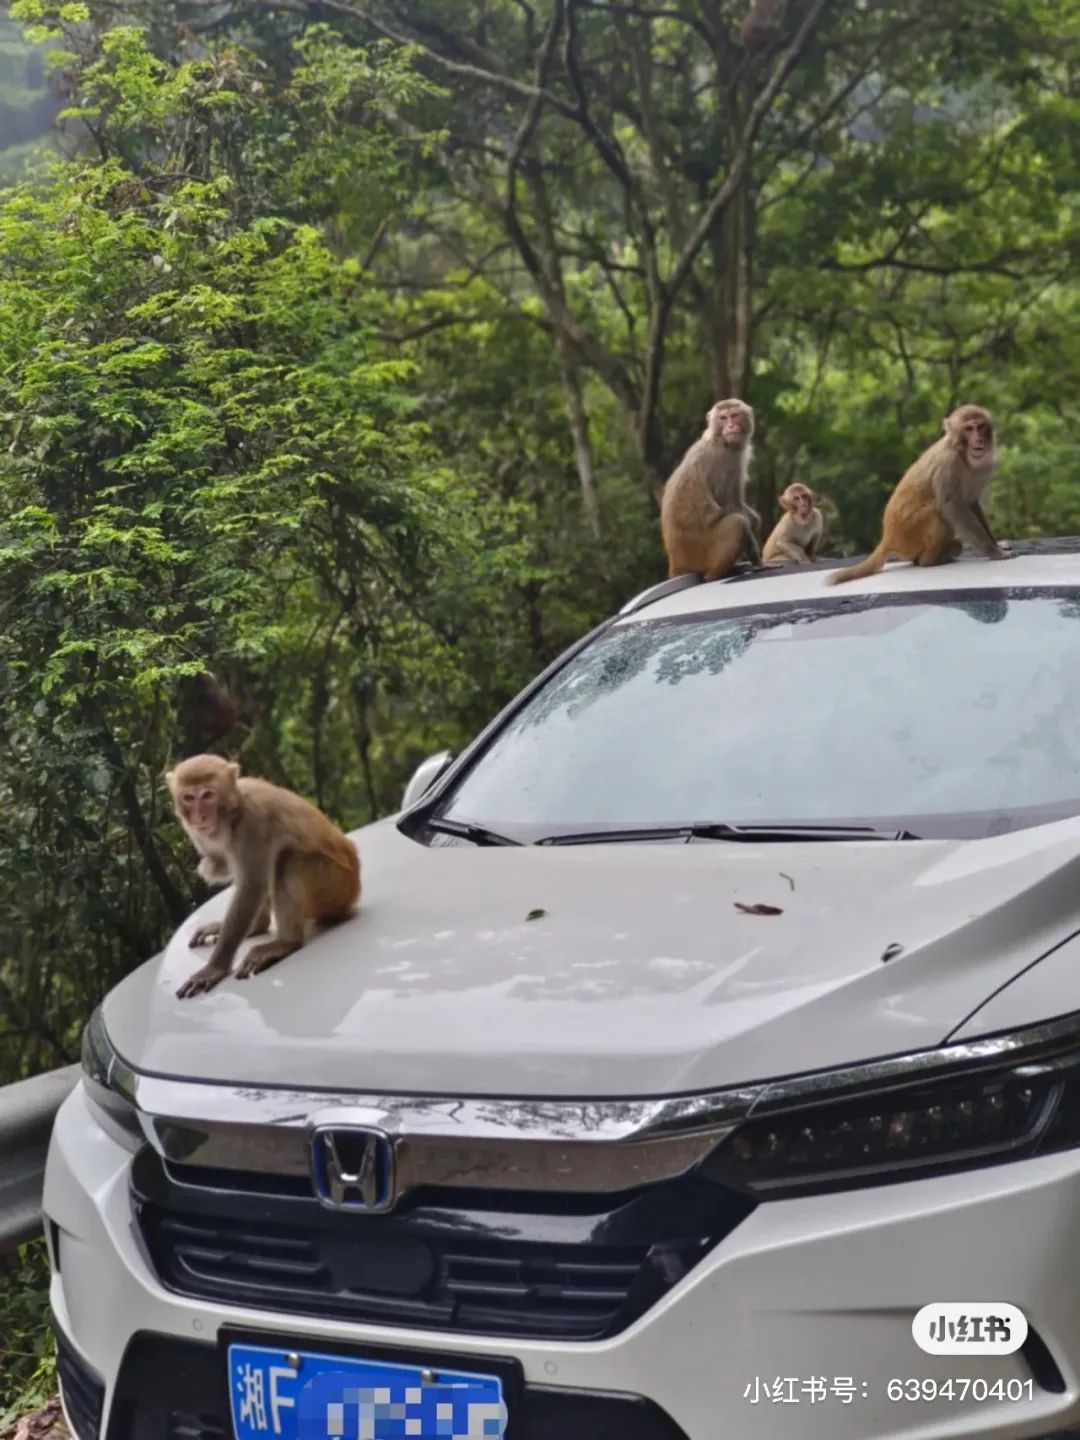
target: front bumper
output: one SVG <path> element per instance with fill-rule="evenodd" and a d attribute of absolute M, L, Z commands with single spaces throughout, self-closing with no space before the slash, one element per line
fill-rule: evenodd
<path fill-rule="evenodd" d="M 178 1297 L 158 1285 L 133 1222 L 128 1190 L 130 1154 L 99 1127 L 79 1085 L 61 1108 L 53 1134 L 43 1196 L 57 1263 L 50 1292 L 55 1322 L 85 1371 L 103 1383 L 102 1435 L 117 1440 L 229 1440 L 220 1333 L 224 1327 L 278 1337 L 295 1348 L 398 1347 L 403 1356 L 452 1355 L 481 1370 L 485 1356 L 504 1358 L 518 1366 L 527 1399 L 511 1419 L 513 1440 L 701 1440 L 863 1440 L 899 1437 L 948 1440 L 1058 1436 L 1080 1425 L 1080 1153 L 1068 1152 L 975 1172 L 853 1192 L 762 1204 L 665 1297 L 620 1335 L 592 1343 L 484 1339 L 263 1312 Z M 976 1300 L 1013 1303 L 1025 1312 L 1033 1334 L 1024 1349 L 1010 1356 L 931 1356 L 919 1351 L 911 1335 L 911 1318 L 927 1302 Z M 981 1387 L 956 1385 L 951 1398 L 889 1399 L 889 1381 L 944 1381 L 984 1381 L 1020 1398 L 974 1399 Z"/>

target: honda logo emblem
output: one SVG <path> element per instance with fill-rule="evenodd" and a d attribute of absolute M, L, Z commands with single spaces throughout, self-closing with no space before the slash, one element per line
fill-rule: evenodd
<path fill-rule="evenodd" d="M 369 1213 L 382 1213 L 392 1209 L 396 1201 L 396 1187 L 394 1142 L 386 1132 L 374 1128 L 342 1126 L 317 1127 L 311 1134 L 310 1141 L 312 1181 L 316 1196 L 323 1204 L 335 1209 Z"/>

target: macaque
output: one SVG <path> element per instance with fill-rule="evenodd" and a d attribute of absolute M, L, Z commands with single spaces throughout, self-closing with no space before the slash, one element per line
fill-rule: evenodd
<path fill-rule="evenodd" d="M 786 0 L 754 0 L 741 29 L 741 43 L 748 48 L 760 48 L 772 42 L 782 30 Z"/>
<path fill-rule="evenodd" d="M 685 573 L 700 573 L 709 581 L 731 573 L 745 552 L 756 566 L 760 564 L 760 551 L 752 526 L 760 527 L 760 516 L 746 502 L 746 488 L 754 428 L 753 408 L 737 398 L 715 403 L 708 412 L 706 428 L 701 437 L 691 446 L 666 483 L 661 504 L 661 530 L 671 578 Z"/>
<path fill-rule="evenodd" d="M 227 734 L 240 719 L 238 704 L 211 673 L 205 672 L 183 679 L 178 688 L 178 714 L 186 749 L 200 750 Z"/>
<path fill-rule="evenodd" d="M 242 939 L 269 930 L 272 910 L 278 937 L 251 948 L 237 973 L 238 980 L 254 976 L 302 947 L 307 922 L 335 923 L 349 917 L 360 897 L 360 862 L 355 846 L 317 807 L 293 792 L 260 779 L 239 776 L 239 765 L 206 753 L 183 761 L 165 774 L 177 816 L 201 857 L 197 873 L 212 886 L 234 881 L 235 891 L 224 920 L 199 927 L 190 941 L 192 949 L 216 941 L 209 961 L 182 984 L 176 994 L 183 999 L 209 991 L 228 975 Z"/>
<path fill-rule="evenodd" d="M 868 576 L 881 570 L 890 552 L 924 567 L 946 563 L 958 557 L 964 540 L 989 560 L 1012 559 L 1011 552 L 994 540 L 981 505 L 981 497 L 991 479 L 997 456 L 993 421 L 988 411 L 977 405 L 963 405 L 951 413 L 943 422 L 943 435 L 908 468 L 887 503 L 884 514 L 882 539 L 876 549 L 859 564 L 828 575 L 830 585 Z"/>
<path fill-rule="evenodd" d="M 814 495 L 807 486 L 797 482 L 789 485 L 779 497 L 779 503 L 785 512 L 769 536 L 763 549 L 763 564 L 788 562 L 803 564 L 813 561 L 825 527 L 822 512 L 814 505 Z"/>

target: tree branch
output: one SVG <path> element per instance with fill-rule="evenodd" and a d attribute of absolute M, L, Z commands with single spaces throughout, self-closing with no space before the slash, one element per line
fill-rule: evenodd
<path fill-rule="evenodd" d="M 568 79 L 577 103 L 575 108 L 569 109 L 569 117 L 577 122 L 590 139 L 610 171 L 623 187 L 628 196 L 637 203 L 641 199 L 637 181 L 616 141 L 611 140 L 600 131 L 593 118 L 589 106 L 587 90 L 579 65 L 576 44 L 578 36 L 576 16 L 582 0 L 569 0 L 567 8 L 567 28 L 564 46 L 564 63 Z"/>
<path fill-rule="evenodd" d="M 390 226 L 395 218 L 393 214 L 385 215 L 379 222 L 374 235 L 366 253 L 361 261 L 361 270 L 365 272 L 370 269 L 386 237 Z"/>
<path fill-rule="evenodd" d="M 646 354 L 644 391 L 638 418 L 639 448 L 655 468 L 658 457 L 658 444 L 655 434 L 655 417 L 668 323 L 673 304 L 711 230 L 742 184 L 755 140 L 762 124 L 788 77 L 803 55 L 830 0 L 813 0 L 792 41 L 779 56 L 771 76 L 751 105 L 724 180 L 712 197 L 681 250 L 651 317 Z"/>
<path fill-rule="evenodd" d="M 584 7 L 600 13 L 615 15 L 629 15 L 649 19 L 669 19 L 686 25 L 701 37 L 713 52 L 716 47 L 716 37 L 703 20 L 699 17 L 684 11 L 667 8 L 624 3 L 600 3 L 600 0 L 583 0 Z"/>
<path fill-rule="evenodd" d="M 638 397 L 636 386 L 622 363 L 593 335 L 585 328 L 550 281 L 539 255 L 524 229 L 514 208 L 510 209 L 494 187 L 469 173 L 454 169 L 448 157 L 447 166 L 458 182 L 504 229 L 515 246 L 546 308 L 551 328 L 564 333 L 583 360 L 590 365 L 626 408 L 636 410 Z M 400 131 L 413 139 L 418 132 L 400 117 L 394 121 Z M 518 310 L 519 305 L 505 294 L 504 298 Z"/>
<path fill-rule="evenodd" d="M 479 323 L 491 318 L 480 312 L 474 313 L 446 315 L 434 318 L 401 332 L 379 331 L 379 337 L 385 342 L 395 344 L 406 344 L 425 337 L 440 330 Z"/>
<path fill-rule="evenodd" d="M 419 50 L 429 60 L 448 73 L 499 89 L 518 98 L 533 99 L 537 89 L 513 77 L 477 64 L 454 60 L 427 44 L 387 23 L 357 0 L 318 0 L 324 12 L 365 24 L 396 43 Z M 255 0 L 252 8 L 265 11 L 277 10 L 304 15 L 311 14 L 306 0 Z M 541 94 L 544 101 L 567 118 L 575 119 L 575 109 L 549 90 Z"/>
<path fill-rule="evenodd" d="M 592 117 L 575 47 L 577 38 L 576 13 L 581 0 L 568 0 L 566 41 L 564 49 L 564 61 L 570 83 L 578 102 L 577 120 L 590 138 L 612 173 L 623 187 L 628 203 L 637 215 L 640 231 L 639 236 L 651 309 L 655 311 L 663 302 L 663 287 L 656 247 L 655 231 L 649 213 L 648 201 L 616 142 L 610 142 L 599 130 Z"/>
<path fill-rule="evenodd" d="M 142 855 L 148 871 L 158 889 L 172 925 L 179 925 L 187 914 L 188 906 L 164 866 L 140 803 L 135 782 L 124 761 L 122 751 L 111 729 L 102 724 L 101 733 L 102 746 L 117 777 L 118 788 L 127 814 L 129 827 Z"/>
<path fill-rule="evenodd" d="M 557 41 L 562 31 L 565 17 L 565 0 L 555 0 L 553 16 L 535 65 L 534 93 L 527 107 L 507 159 L 506 209 L 516 215 L 516 178 L 522 155 L 531 142 L 538 123 L 542 107 L 547 70 Z"/>
<path fill-rule="evenodd" d="M 814 0 L 793 40 L 781 55 L 770 79 L 753 102 L 725 179 L 710 201 L 679 255 L 665 288 L 670 306 L 717 218 L 730 201 L 742 181 L 758 131 L 787 79 L 807 48 L 829 0 Z"/>
<path fill-rule="evenodd" d="M 1025 279 L 1023 272 L 1007 268 L 1002 262 L 1007 257 L 1003 255 L 987 261 L 960 263 L 935 263 L 901 259 L 892 254 L 865 261 L 849 263 L 832 260 L 826 260 L 820 263 L 819 268 L 827 271 L 851 273 L 864 273 L 877 269 L 888 268 L 916 273 L 940 276 L 987 273 L 1018 281 Z"/>

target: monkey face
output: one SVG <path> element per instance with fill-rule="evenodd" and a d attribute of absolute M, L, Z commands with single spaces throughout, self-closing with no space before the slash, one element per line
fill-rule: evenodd
<path fill-rule="evenodd" d="M 240 768 L 214 756 L 194 757 L 166 774 L 177 815 L 188 830 L 209 840 L 214 838 L 223 824 L 235 809 L 237 801 L 236 778 Z"/>
<path fill-rule="evenodd" d="M 946 432 L 954 445 L 963 452 L 968 463 L 976 468 L 993 459 L 994 429 L 991 417 L 987 411 L 978 406 L 971 405 L 961 407 L 946 419 L 945 426 Z"/>
<path fill-rule="evenodd" d="M 202 786 L 181 789 L 176 796 L 177 809 L 184 823 L 197 833 L 209 838 L 214 836 L 220 824 L 221 810 L 217 786 L 211 782 Z"/>
<path fill-rule="evenodd" d="M 971 419 L 964 423 L 963 432 L 969 461 L 974 464 L 978 464 L 985 458 L 992 442 L 992 429 L 988 421 Z"/>
<path fill-rule="evenodd" d="M 743 446 L 752 435 L 754 424 L 753 410 L 747 405 L 739 400 L 729 400 L 716 403 L 709 412 L 708 421 L 709 430 L 712 435 L 721 439 L 724 444 L 732 446 Z"/>
<path fill-rule="evenodd" d="M 799 521 L 804 522 L 809 520 L 813 506 L 814 498 L 812 493 L 807 487 L 800 484 L 794 484 L 787 487 L 780 499 L 781 505 L 786 509 L 792 510 Z"/>

